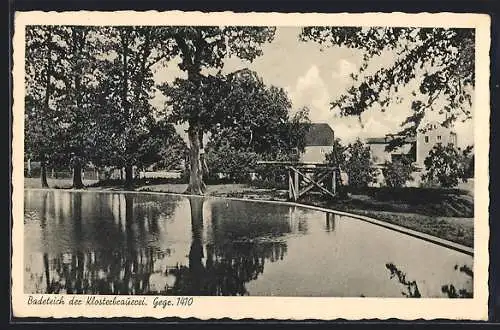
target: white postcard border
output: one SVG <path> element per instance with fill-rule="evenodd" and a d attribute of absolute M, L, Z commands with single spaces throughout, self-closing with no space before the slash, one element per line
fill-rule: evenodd
<path fill-rule="evenodd" d="M 398 318 L 407 320 L 436 318 L 486 320 L 488 309 L 488 272 L 489 258 L 488 249 L 489 229 L 488 225 L 489 189 L 489 117 L 490 113 L 489 94 L 490 17 L 483 14 L 457 14 L 447 13 L 431 14 L 377 13 L 355 14 L 333 14 L 233 13 L 229 12 L 213 13 L 171 11 L 167 12 L 147 11 L 97 12 L 81 11 L 77 12 L 18 12 L 15 16 L 13 47 L 13 94 L 12 189 L 12 214 L 13 218 L 12 241 L 12 304 L 14 317 L 153 317 L 158 318 L 171 317 L 207 319 L 228 317 L 234 319 L 250 318 L 261 319 L 313 319 L 328 320 L 340 318 L 349 320 Z M 475 169 L 474 299 L 341 298 L 240 297 L 195 297 L 193 305 L 186 307 L 153 308 L 152 303 L 155 296 L 146 296 L 149 306 L 144 307 L 130 306 L 68 306 L 71 295 L 64 296 L 66 303 L 63 307 L 54 305 L 27 305 L 28 295 L 23 293 L 23 257 L 24 253 L 23 214 L 24 174 L 23 170 L 24 136 L 24 36 L 25 26 L 38 24 L 77 25 L 223 25 L 286 26 L 328 25 L 341 26 L 407 26 L 430 27 L 459 27 L 476 29 L 476 89 L 474 122 L 475 132 Z M 36 297 L 60 297 L 60 295 L 30 295 Z M 111 298 L 115 296 L 96 296 Z"/>

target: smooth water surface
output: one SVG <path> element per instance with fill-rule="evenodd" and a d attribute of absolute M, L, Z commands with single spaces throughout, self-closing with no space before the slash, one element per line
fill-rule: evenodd
<path fill-rule="evenodd" d="M 78 192 L 55 190 L 25 190 L 24 253 L 25 277 L 25 293 L 148 294 L 193 295 L 314 296 L 351 297 L 469 297 L 472 293 L 472 257 L 464 254 L 356 219 L 312 210 L 269 203 L 235 201 L 153 194 Z"/>

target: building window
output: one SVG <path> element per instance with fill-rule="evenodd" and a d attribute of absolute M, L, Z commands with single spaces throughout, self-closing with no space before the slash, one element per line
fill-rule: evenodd
<path fill-rule="evenodd" d="M 427 143 L 429 142 L 429 136 L 425 136 L 424 140 L 426 144 Z"/>
<path fill-rule="evenodd" d="M 439 134 L 437 137 L 438 142 L 439 140 L 440 142 L 442 138 Z"/>

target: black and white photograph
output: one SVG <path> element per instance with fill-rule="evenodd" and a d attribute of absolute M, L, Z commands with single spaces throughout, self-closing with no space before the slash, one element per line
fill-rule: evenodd
<path fill-rule="evenodd" d="M 15 285 L 24 308 L 65 309 L 72 296 L 81 299 L 80 308 L 131 308 L 156 311 L 172 304 L 186 313 L 204 297 L 274 298 L 273 303 L 292 298 L 335 298 L 338 305 L 348 298 L 379 304 L 389 297 L 395 305 L 428 301 L 435 314 L 440 303 L 447 304 L 447 316 L 466 308 L 472 315 L 484 315 L 487 306 L 471 304 L 485 303 L 487 268 L 487 217 L 489 104 L 487 85 L 488 73 L 477 70 L 489 66 L 487 49 L 478 55 L 479 31 L 471 21 L 490 23 L 487 18 L 455 19 L 456 25 L 435 19 L 411 20 L 376 20 L 373 25 L 361 16 L 340 20 L 288 20 L 283 13 L 277 22 L 234 16 L 230 23 L 215 18 L 178 25 L 142 15 L 122 16 L 117 22 L 91 18 L 85 20 L 24 18 L 20 45 L 14 45 L 14 64 L 23 75 L 15 75 L 15 133 L 18 174 L 16 186 L 20 217 L 14 219 Z M 471 306 L 477 306 L 483 314 L 473 314 Z"/>

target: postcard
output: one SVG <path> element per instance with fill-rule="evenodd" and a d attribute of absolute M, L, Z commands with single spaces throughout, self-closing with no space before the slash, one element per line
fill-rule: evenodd
<path fill-rule="evenodd" d="M 490 17 L 482 14 L 426 13 L 367 13 L 359 14 L 118 11 L 110 12 L 77 11 L 73 12 L 16 12 L 13 37 L 12 304 L 14 317 L 127 317 L 282 320 L 443 319 L 486 320 L 488 308 L 489 106 Z"/>

